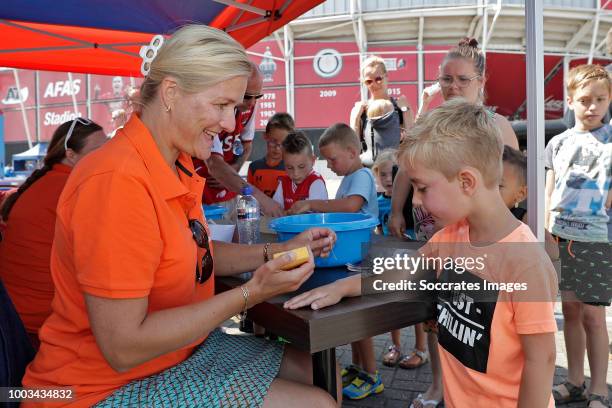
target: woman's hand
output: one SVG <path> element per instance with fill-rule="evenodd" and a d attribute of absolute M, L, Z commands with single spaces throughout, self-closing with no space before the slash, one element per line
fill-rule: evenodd
<path fill-rule="evenodd" d="M 406 239 L 404 235 L 406 230 L 406 223 L 403 214 L 399 213 L 391 212 L 389 216 L 388 223 L 388 228 L 392 235 L 402 240 Z"/>
<path fill-rule="evenodd" d="M 297 290 L 312 274 L 315 266 L 312 252 L 309 250 L 309 258 L 307 262 L 291 270 L 281 270 L 283 266 L 295 259 L 295 254 L 289 253 L 283 255 L 264 264 L 255 270 L 252 277 L 246 284 L 250 292 L 253 296 L 253 300 L 250 304 L 256 304 L 281 294 Z"/>
<path fill-rule="evenodd" d="M 354 277 L 350 277 L 352 278 L 339 280 L 332 283 L 314 289 L 294 297 L 283 304 L 284 308 L 291 309 L 297 309 L 305 306 L 309 306 L 314 310 L 316 310 L 336 304 L 344 297 L 348 295 L 347 288 L 357 286 L 361 283 Z M 361 278 L 357 276 L 356 278 Z"/>
<path fill-rule="evenodd" d="M 405 96 L 405 95 L 401 94 L 396 100 L 396 103 L 399 108 L 406 108 L 410 109 L 410 107 Z"/>
<path fill-rule="evenodd" d="M 324 257 L 328 257 L 337 239 L 335 232 L 327 228 L 319 228 L 311 228 L 301 233 L 287 242 L 287 247 L 291 249 L 305 246 L 309 246 L 315 256 Z"/>
<path fill-rule="evenodd" d="M 310 211 L 310 205 L 308 200 L 301 200 L 303 201 L 298 201 L 293 204 L 290 209 L 285 212 L 289 215 L 301 214 Z"/>

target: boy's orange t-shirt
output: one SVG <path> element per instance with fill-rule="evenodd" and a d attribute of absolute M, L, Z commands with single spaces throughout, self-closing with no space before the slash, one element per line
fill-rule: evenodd
<path fill-rule="evenodd" d="M 130 381 L 149 376 L 182 362 L 203 339 L 140 365 L 122 374 L 112 369 L 101 353 L 91 329 L 83 294 L 113 299 L 148 298 L 148 311 L 153 312 L 197 302 L 214 296 L 214 276 L 201 285 L 195 282 L 195 272 L 204 251 L 197 247 L 188 224 L 190 219 L 199 219 L 206 227 L 201 207 L 201 197 L 204 180 L 195 174 L 190 156 L 183 154 L 179 156 L 177 168 L 180 180 L 164 160 L 152 137 L 136 114 L 110 142 L 84 158 L 74 170 L 58 202 L 55 236 L 51 257 L 51 271 L 56 290 L 52 305 L 52 313 L 40 330 L 41 347 L 33 362 L 28 366 L 23 381 L 24 387 L 73 387 L 78 400 L 69 402 L 73 406 L 91 406 Z"/>
<path fill-rule="evenodd" d="M 273 197 L 278 185 L 280 177 L 287 174 L 285 170 L 284 164 L 282 161 L 273 167 L 269 165 L 265 156 L 264 158 L 251 162 L 248 169 L 247 178 L 247 182 L 260 190 L 270 197 Z"/>
<path fill-rule="evenodd" d="M 480 260 L 484 268 L 472 265 L 470 270 L 459 274 L 453 267 L 437 271 L 438 282 L 466 282 L 479 283 L 481 288 L 487 282 L 525 284 L 528 290 L 508 292 L 501 290 L 489 292 L 489 297 L 482 297 L 482 292 L 459 289 L 438 292 L 437 317 L 439 336 L 439 348 L 442 366 L 445 406 L 450 407 L 495 407 L 508 408 L 517 406 L 522 375 L 525 362 L 520 336 L 524 335 L 556 332 L 557 326 L 554 317 L 554 302 L 557 290 L 557 279 L 554 267 L 528 226 L 522 224 L 497 243 L 483 247 L 470 246 L 468 223 L 464 221 L 444 228 L 434 235 L 421 251 L 425 256 L 456 259 L 460 257 Z M 552 393 L 548 407 L 554 407 Z"/>
<path fill-rule="evenodd" d="M 63 164 L 55 164 L 45 175 L 36 181 L 21 194 L 11 210 L 0 247 L 0 276 L 27 331 L 36 335 L 43 322 L 51 314 L 51 303 L 54 293 L 54 289 L 50 269 L 50 260 L 56 220 L 56 209 L 59 198 L 69 176 L 72 168 Z"/>

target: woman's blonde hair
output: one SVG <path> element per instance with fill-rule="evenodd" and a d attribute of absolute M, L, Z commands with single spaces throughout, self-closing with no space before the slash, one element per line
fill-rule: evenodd
<path fill-rule="evenodd" d="M 171 37 L 166 39 L 151 64 L 150 71 L 141 86 L 139 104 L 146 105 L 153 100 L 163 79 L 170 76 L 176 80 L 180 89 L 186 92 L 198 92 L 210 86 L 237 76 L 248 76 L 251 72 L 251 66 L 244 47 L 223 31 L 203 25 L 187 25 L 175 32 Z"/>
<path fill-rule="evenodd" d="M 400 147 L 398 161 L 402 162 L 406 161 L 411 167 L 418 163 L 432 169 L 441 172 L 449 181 L 454 179 L 463 167 L 468 166 L 476 169 L 481 173 L 486 187 L 491 188 L 499 184 L 502 173 L 502 159 L 503 145 L 499 129 L 494 120 L 482 105 L 469 103 L 464 98 L 453 98 L 425 115 L 408 132 Z"/>
<path fill-rule="evenodd" d="M 371 169 L 374 174 L 378 174 L 379 169 L 382 164 L 386 162 L 390 162 L 394 165 L 397 164 L 397 156 L 398 152 L 397 149 L 389 148 L 382 151 L 377 155 L 376 159 L 373 164 Z"/>
<path fill-rule="evenodd" d="M 364 61 L 362 65 L 361 72 L 361 79 L 363 79 L 364 75 L 365 69 L 369 67 L 380 68 L 380 71 L 381 69 L 383 75 L 387 75 L 387 71 L 384 60 L 380 57 L 376 56 L 371 56 Z"/>

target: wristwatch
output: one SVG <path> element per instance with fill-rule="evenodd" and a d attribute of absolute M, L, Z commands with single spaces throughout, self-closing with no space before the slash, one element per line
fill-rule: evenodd
<path fill-rule="evenodd" d="M 400 107 L 400 111 L 403 112 L 408 112 L 409 108 L 406 106 L 402 106 L 404 107 Z"/>

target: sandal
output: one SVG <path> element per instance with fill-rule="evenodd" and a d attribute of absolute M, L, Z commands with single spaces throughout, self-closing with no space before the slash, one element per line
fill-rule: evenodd
<path fill-rule="evenodd" d="M 398 364 L 400 368 L 407 369 L 414 369 L 419 367 L 423 365 L 428 362 L 429 356 L 427 351 L 421 351 L 415 348 L 410 354 L 405 356 L 400 360 Z"/>
<path fill-rule="evenodd" d="M 397 346 L 393 344 L 388 347 L 388 349 L 387 353 L 383 356 L 383 360 L 382 363 L 386 366 L 393 367 L 397 364 L 401 357 L 401 351 Z"/>
<path fill-rule="evenodd" d="M 584 382 L 579 387 L 567 381 L 563 383 L 553 387 L 552 391 L 554 399 L 556 403 L 566 403 L 586 400 L 587 398 L 585 394 L 586 389 L 586 385 Z"/>
<path fill-rule="evenodd" d="M 426 400 L 424 398 L 422 394 L 418 394 L 414 401 L 411 403 L 410 408 L 435 408 L 439 406 L 442 403 L 443 399 L 439 400 L 434 399 Z M 420 405 L 420 407 L 415 406 L 414 402 L 415 402 L 418 401 Z"/>
<path fill-rule="evenodd" d="M 587 400 L 586 408 L 595 408 L 590 406 L 592 402 L 597 402 L 601 403 L 604 407 L 609 408 L 611 407 L 611 403 L 610 399 L 604 396 L 596 394 L 590 394 Z"/>

